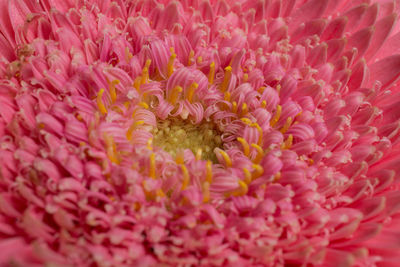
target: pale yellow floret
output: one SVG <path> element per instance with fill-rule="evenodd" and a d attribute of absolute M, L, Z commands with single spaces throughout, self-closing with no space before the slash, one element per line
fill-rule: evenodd
<path fill-rule="evenodd" d="M 213 177 L 212 168 L 212 162 L 209 160 L 207 160 L 206 165 L 206 180 L 210 185 L 212 182 L 212 175 Z"/>
<path fill-rule="evenodd" d="M 273 117 L 270 121 L 270 126 L 272 127 L 276 125 L 276 124 L 279 120 L 281 115 L 282 109 L 283 108 L 279 105 L 277 105 L 275 113 Z"/>
<path fill-rule="evenodd" d="M 173 106 L 176 103 L 180 95 L 183 90 L 184 89 L 180 86 L 177 86 L 173 88 L 170 93 L 168 99 L 168 100 Z"/>
<path fill-rule="evenodd" d="M 293 121 L 292 117 L 288 117 L 284 125 L 280 130 L 280 132 L 284 134 L 284 133 L 288 132 L 287 131 L 290 127 Z"/>
<path fill-rule="evenodd" d="M 194 94 L 198 87 L 199 86 L 198 83 L 194 82 L 190 85 L 190 86 L 188 90 L 187 95 L 186 97 L 189 102 L 192 103 L 193 98 Z"/>
<path fill-rule="evenodd" d="M 254 180 L 261 176 L 264 172 L 264 170 L 262 166 L 258 164 L 253 164 L 252 166 L 254 170 L 253 169 L 252 176 L 252 180 Z"/>
<path fill-rule="evenodd" d="M 218 154 L 219 152 L 222 157 L 223 157 L 226 167 L 228 167 L 228 168 L 232 166 L 232 162 L 230 157 L 229 156 L 224 150 L 220 149 L 218 149 Z"/>
<path fill-rule="evenodd" d="M 144 121 L 142 120 L 138 120 L 140 121 L 136 121 L 133 123 L 131 125 L 128 129 L 126 134 L 126 138 L 129 140 L 132 140 L 133 131 L 137 129 L 138 127 L 139 126 L 144 124 Z"/>
<path fill-rule="evenodd" d="M 237 137 L 237 139 L 241 144 L 243 148 L 243 152 L 246 157 L 248 157 L 250 152 L 250 147 L 248 143 L 245 139 L 241 137 Z"/>
<path fill-rule="evenodd" d="M 150 161 L 149 176 L 154 179 L 156 178 L 156 166 L 155 157 L 155 153 L 152 152 L 150 155 L 150 159 L 149 159 Z"/>
<path fill-rule="evenodd" d="M 232 72 L 232 68 L 231 66 L 227 66 L 225 69 L 225 73 L 223 81 L 220 86 L 220 90 L 223 92 L 224 92 L 228 89 L 229 83 L 231 79 Z"/>
<path fill-rule="evenodd" d="M 191 50 L 188 57 L 188 61 L 187 65 L 189 66 L 192 65 L 193 61 L 192 63 L 194 55 L 194 50 Z"/>
<path fill-rule="evenodd" d="M 215 62 L 212 62 L 210 65 L 210 69 L 208 79 L 210 87 L 213 84 L 215 75 Z"/>
<path fill-rule="evenodd" d="M 189 173 L 187 167 L 183 164 L 180 165 L 182 172 L 183 178 L 181 190 L 185 190 L 188 186 L 190 182 L 190 178 Z"/>
<path fill-rule="evenodd" d="M 117 79 L 109 83 L 110 95 L 112 103 L 115 103 L 117 98 L 116 89 L 116 85 L 117 85 L 121 82 Z"/>
<path fill-rule="evenodd" d="M 261 162 L 261 161 L 264 156 L 264 152 L 262 148 L 258 145 L 253 143 L 252 145 L 251 143 L 251 147 L 255 148 L 257 152 L 257 154 L 253 161 L 253 162 L 257 164 Z"/>
<path fill-rule="evenodd" d="M 170 48 L 171 54 L 171 55 L 168 62 L 167 67 L 167 77 L 169 77 L 173 74 L 174 68 L 174 62 L 177 56 L 175 52 L 173 47 Z"/>
<path fill-rule="evenodd" d="M 100 111 L 102 115 L 107 114 L 107 110 L 103 102 L 102 98 L 105 90 L 103 89 L 105 88 L 101 88 L 99 91 L 96 99 L 98 108 Z"/>
<path fill-rule="evenodd" d="M 245 174 L 244 181 L 246 184 L 250 184 L 252 180 L 252 176 L 250 172 L 247 168 L 243 168 L 244 176 Z"/>

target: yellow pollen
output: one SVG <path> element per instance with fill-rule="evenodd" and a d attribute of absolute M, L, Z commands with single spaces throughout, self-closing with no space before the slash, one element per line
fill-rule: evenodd
<path fill-rule="evenodd" d="M 232 195 L 235 196 L 241 196 L 246 195 L 248 191 L 248 187 L 246 183 L 244 181 L 240 180 L 239 179 L 238 184 L 239 188 L 238 189 L 234 191 Z"/>
<path fill-rule="evenodd" d="M 154 179 L 156 178 L 156 166 L 155 157 L 155 153 L 151 153 L 150 156 L 150 161 L 149 176 Z"/>
<path fill-rule="evenodd" d="M 173 106 L 177 101 L 178 99 L 180 94 L 183 90 L 184 89 L 180 86 L 177 86 L 173 88 L 170 93 L 168 99 L 168 100 Z"/>
<path fill-rule="evenodd" d="M 282 109 L 283 108 L 279 105 L 277 105 L 276 111 L 273 117 L 270 121 L 270 126 L 272 127 L 276 125 L 276 124 L 279 120 L 281 115 Z"/>
<path fill-rule="evenodd" d="M 192 103 L 192 100 L 195 92 L 199 85 L 197 84 L 199 83 L 193 82 L 190 86 L 187 93 L 187 97 L 186 97 L 189 102 Z"/>
<path fill-rule="evenodd" d="M 232 162 L 230 157 L 229 156 L 224 150 L 220 149 L 218 149 L 219 154 L 220 153 L 223 158 L 225 162 L 226 167 L 230 167 L 232 166 Z"/>
<path fill-rule="evenodd" d="M 97 104 L 98 108 L 100 111 L 102 115 L 107 114 L 107 110 L 104 104 L 102 99 L 104 92 L 104 88 L 101 88 L 98 93 L 96 100 L 97 100 Z"/>
<path fill-rule="evenodd" d="M 208 182 L 204 182 L 202 186 L 203 196 L 203 203 L 205 203 L 209 202 L 210 198 L 210 189 L 209 191 L 210 184 Z"/>
<path fill-rule="evenodd" d="M 112 102 L 113 103 L 115 103 L 117 98 L 116 89 L 116 85 L 117 85 L 121 82 L 117 79 L 109 83 L 110 95 Z"/>
<path fill-rule="evenodd" d="M 212 162 L 209 160 L 207 160 L 206 165 L 206 180 L 210 185 L 212 182 Z"/>
<path fill-rule="evenodd" d="M 244 175 L 245 177 L 244 176 L 244 181 L 246 184 L 250 184 L 252 180 L 252 176 L 250 172 L 247 168 L 243 168 Z"/>
<path fill-rule="evenodd" d="M 174 66 L 173 68 L 174 62 L 175 60 L 177 55 L 176 55 L 173 47 L 170 48 L 171 54 L 171 55 L 168 62 L 167 69 L 167 75 L 169 78 L 172 74 L 174 70 Z"/>
<path fill-rule="evenodd" d="M 261 95 L 263 93 L 266 88 L 267 87 L 261 86 L 263 87 L 261 87 L 257 90 Z"/>
<path fill-rule="evenodd" d="M 126 138 L 129 140 L 132 140 L 133 131 L 140 125 L 143 125 L 144 123 L 144 121 L 142 120 L 138 120 L 140 121 L 136 121 L 133 123 L 131 125 L 128 129 L 126 134 Z"/>
<path fill-rule="evenodd" d="M 236 100 L 235 102 L 234 100 L 232 103 L 232 111 L 233 113 L 237 113 L 237 108 L 238 110 L 237 104 Z"/>
<path fill-rule="evenodd" d="M 188 57 L 188 65 L 187 63 L 188 66 L 192 65 L 192 61 L 194 56 L 194 50 L 191 50 Z"/>
<path fill-rule="evenodd" d="M 264 99 L 261 104 L 261 107 L 264 108 L 266 107 L 267 103 Z"/>
<path fill-rule="evenodd" d="M 221 85 L 220 84 L 220 89 L 223 93 L 224 92 L 228 89 L 228 87 L 231 77 L 232 72 L 232 68 L 231 66 L 227 66 L 225 69 L 225 72 L 224 79 Z"/>
<path fill-rule="evenodd" d="M 253 143 L 252 145 L 251 143 L 251 147 L 255 148 L 257 152 L 257 154 L 253 161 L 253 162 L 257 164 L 261 162 L 261 161 L 264 156 L 264 152 L 262 148 L 258 145 Z"/>
<path fill-rule="evenodd" d="M 225 92 L 224 96 L 224 100 L 229 102 L 231 97 L 231 96 L 230 92 Z"/>
<path fill-rule="evenodd" d="M 247 114 L 248 112 L 248 107 L 246 103 L 243 103 L 242 106 L 241 116 L 243 116 Z"/>
<path fill-rule="evenodd" d="M 210 65 L 210 69 L 208 78 L 209 84 L 210 85 L 212 85 L 214 81 L 215 71 L 215 62 L 212 62 Z"/>
<path fill-rule="evenodd" d="M 106 149 L 107 155 L 111 162 L 116 163 L 114 164 L 119 164 L 119 159 L 118 161 L 116 146 L 114 140 L 112 136 L 107 134 L 108 133 L 104 133 L 104 138 L 106 145 Z"/>
<path fill-rule="evenodd" d="M 261 127 L 260 127 L 258 123 L 254 122 L 251 126 L 255 127 L 257 130 L 259 134 L 258 143 L 258 145 L 262 145 L 263 136 L 263 132 Z"/>
<path fill-rule="evenodd" d="M 293 121 L 292 117 L 288 117 L 284 125 L 280 130 L 280 132 L 284 134 L 284 132 L 285 134 L 291 125 Z"/>
<path fill-rule="evenodd" d="M 243 76 L 243 82 L 247 82 L 249 77 L 247 73 L 244 73 Z"/>
<path fill-rule="evenodd" d="M 190 181 L 189 171 L 188 173 L 187 167 L 183 164 L 179 165 L 181 166 L 182 174 L 183 174 L 183 178 L 181 190 L 185 190 L 188 186 Z"/>
<path fill-rule="evenodd" d="M 291 133 L 282 145 L 282 147 L 280 148 L 284 149 L 288 149 L 292 146 L 293 140 L 293 136 Z"/>
<path fill-rule="evenodd" d="M 254 170 L 252 173 L 252 180 L 254 180 L 261 176 L 264 172 L 264 170 L 262 166 L 258 164 L 253 164 L 252 166 Z"/>
<path fill-rule="evenodd" d="M 203 60 L 202 56 L 197 57 L 197 60 L 196 61 L 198 65 L 202 64 Z"/>
<path fill-rule="evenodd" d="M 237 138 L 237 139 L 241 144 L 243 148 L 243 152 L 246 157 L 248 157 L 250 152 L 250 148 L 248 143 L 244 138 L 240 137 Z"/>

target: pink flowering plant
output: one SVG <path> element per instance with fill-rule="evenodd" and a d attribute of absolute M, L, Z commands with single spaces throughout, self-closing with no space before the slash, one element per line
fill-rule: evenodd
<path fill-rule="evenodd" d="M 400 2 L 387 0 L 204 0 L 0 0 L 0 266 L 253 266 L 400 267 L 400 86 L 396 83 L 400 75 L 400 27 L 396 16 L 400 11 Z"/>

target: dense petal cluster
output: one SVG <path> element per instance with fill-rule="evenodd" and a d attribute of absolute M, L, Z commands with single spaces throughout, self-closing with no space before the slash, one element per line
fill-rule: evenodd
<path fill-rule="evenodd" d="M 400 142 L 400 88 L 396 83 L 400 75 L 400 33 L 396 14 L 400 12 L 399 1 L 381 0 L 186 0 L 180 1 L 158 0 L 0 0 L 0 266 L 181 266 L 398 266 L 400 243 Z"/>

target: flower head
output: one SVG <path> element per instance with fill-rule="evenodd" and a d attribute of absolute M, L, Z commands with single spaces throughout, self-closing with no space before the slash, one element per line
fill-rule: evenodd
<path fill-rule="evenodd" d="M 232 1 L 228 0 L 176 1 L 98 1 L 0 0 L 0 183 L 0 265 L 35 266 L 50 264 L 62 266 L 395 266 L 400 260 L 396 253 L 399 249 L 400 193 L 398 185 L 399 165 L 399 88 L 396 83 L 400 75 L 399 34 L 397 20 L 398 7 L 394 1 L 344 1 L 322 0 L 298 1 Z"/>

